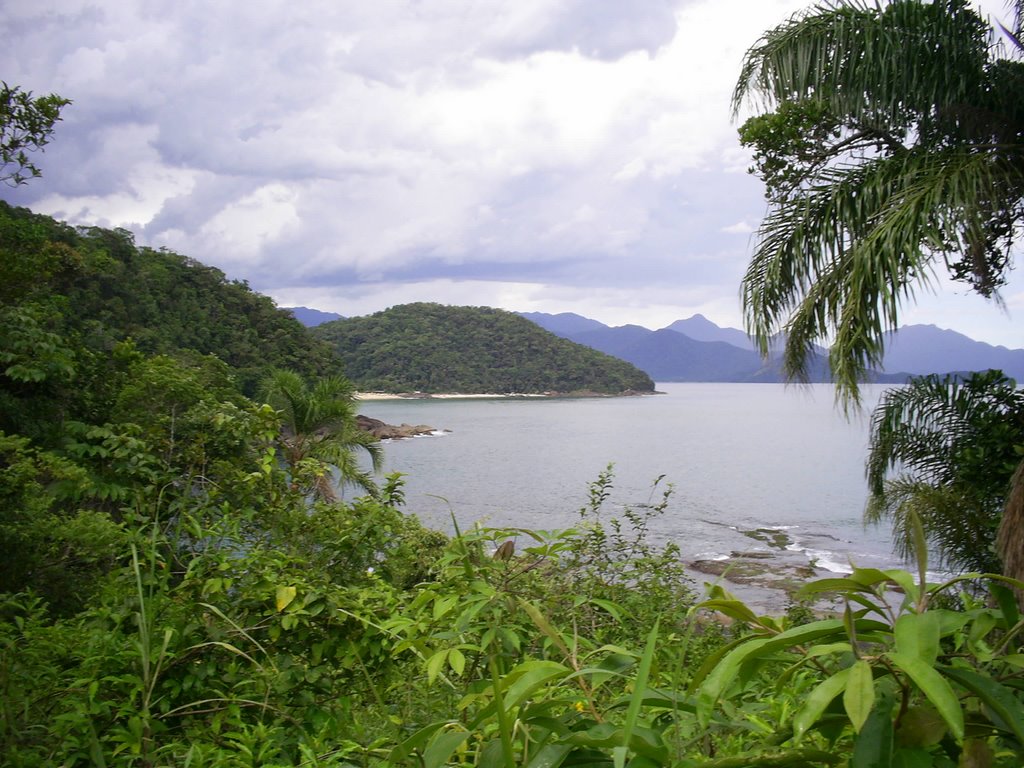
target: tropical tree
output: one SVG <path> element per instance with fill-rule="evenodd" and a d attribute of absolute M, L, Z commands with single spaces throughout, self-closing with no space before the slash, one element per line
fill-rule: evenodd
<path fill-rule="evenodd" d="M 332 502 L 338 499 L 331 470 L 336 471 L 340 485 L 351 484 L 375 496 L 378 490 L 371 474 L 361 467 L 356 457 L 357 450 L 365 451 L 375 472 L 380 470 L 383 456 L 379 441 L 357 427 L 352 385 L 342 376 L 330 376 L 319 379 L 311 387 L 299 374 L 286 370 L 275 370 L 265 380 L 262 387 L 263 400 L 280 413 L 282 424 L 280 443 L 282 457 L 292 475 L 295 484 L 303 487 L 316 500 Z"/>
<path fill-rule="evenodd" d="M 885 333 L 897 327 L 901 307 L 921 289 L 932 287 L 940 270 L 996 301 L 1010 264 L 1011 246 L 1024 214 L 1024 64 L 1005 58 L 991 27 L 963 0 L 896 0 L 886 3 L 853 1 L 816 6 L 767 32 L 747 53 L 733 98 L 734 111 L 750 103 L 764 110 L 741 126 L 741 141 L 754 150 L 754 171 L 765 180 L 769 205 L 741 290 L 747 328 L 766 355 L 776 333 L 785 333 L 784 363 L 791 377 L 803 376 L 816 343 L 830 345 L 830 366 L 844 403 L 858 402 L 858 380 L 883 361 Z"/>
<path fill-rule="evenodd" d="M 961 378 L 952 375 L 915 378 L 907 387 L 887 391 L 873 416 L 867 474 L 871 493 L 866 518 L 874 523 L 890 517 L 898 550 L 906 557 L 914 554 L 914 528 L 918 520 L 944 566 L 961 571 L 999 572 L 1000 564 L 994 544 L 1013 475 L 1024 449 L 1024 392 L 997 370 Z"/>
<path fill-rule="evenodd" d="M 902 307 L 922 289 L 931 289 L 941 271 L 997 302 L 1010 265 L 1013 241 L 1024 218 L 1024 65 L 1009 58 L 991 27 L 963 0 L 892 0 L 886 3 L 850 0 L 820 5 L 765 33 L 747 53 L 732 100 L 735 114 L 750 102 L 762 110 L 740 128 L 741 142 L 754 150 L 754 171 L 764 179 L 769 208 L 741 289 L 746 325 L 765 355 L 777 334 L 784 334 L 784 368 L 791 377 L 804 378 L 817 343 L 830 345 L 829 362 L 843 405 L 859 404 L 858 382 L 883 360 L 886 332 L 896 329 Z M 1024 468 L 1022 464 L 997 539 L 1006 574 L 1024 577 Z M 890 485 L 886 497 L 876 493 L 871 515 L 912 509 L 897 502 L 896 485 Z M 1015 0 L 1013 30 L 1006 30 L 1011 50 L 1020 52 L 1024 0 Z M 978 481 L 981 493 L 1006 476 L 981 467 Z M 934 514 L 952 496 L 932 497 Z M 912 496 L 918 509 L 925 496 L 919 483 Z M 893 418 L 912 415 L 894 403 Z"/>
<path fill-rule="evenodd" d="M 54 94 L 36 97 L 17 86 L 10 86 L 5 82 L 0 82 L 0 182 L 13 186 L 24 184 L 28 179 L 41 177 L 41 171 L 32 161 L 28 153 L 42 150 L 49 141 L 53 133 L 55 123 L 61 120 L 60 112 L 71 101 Z"/>

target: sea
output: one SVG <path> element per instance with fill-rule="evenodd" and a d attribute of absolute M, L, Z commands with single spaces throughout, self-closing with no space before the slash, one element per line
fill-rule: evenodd
<path fill-rule="evenodd" d="M 570 528 L 579 523 L 590 485 L 611 466 L 612 491 L 602 513 L 604 520 L 620 516 L 624 508 L 656 503 L 669 483 L 673 489 L 667 510 L 650 522 L 652 543 L 676 542 L 685 561 L 726 559 L 738 553 L 764 552 L 792 564 L 810 564 L 822 575 L 848 573 L 854 567 L 906 567 L 892 550 L 888 526 L 865 526 L 862 518 L 867 497 L 865 471 L 871 412 L 886 387 L 878 384 L 863 388 L 863 412 L 846 415 L 836 402 L 833 385 L 659 383 L 655 395 L 607 398 L 400 399 L 360 402 L 359 412 L 392 424 L 428 425 L 436 429 L 432 435 L 385 442 L 384 471 L 404 473 L 407 509 L 431 527 L 452 531 L 454 519 L 462 529 L 473 524 L 546 530 Z"/>

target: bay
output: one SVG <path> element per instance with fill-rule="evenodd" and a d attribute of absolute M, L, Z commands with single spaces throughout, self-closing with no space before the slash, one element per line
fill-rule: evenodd
<path fill-rule="evenodd" d="M 895 567 L 903 564 L 893 554 L 888 528 L 865 527 L 862 520 L 867 494 L 864 472 L 871 408 L 884 390 L 880 385 L 864 388 L 865 413 L 846 419 L 835 404 L 832 385 L 718 384 L 661 383 L 659 395 L 619 398 L 404 399 L 361 402 L 359 412 L 390 423 L 428 424 L 448 433 L 385 443 L 385 471 L 405 473 L 407 508 L 430 526 L 451 531 L 453 516 L 463 528 L 474 523 L 547 530 L 569 528 L 579 522 L 579 509 L 586 504 L 588 487 L 609 464 L 614 468 L 613 493 L 603 512 L 609 518 L 621 513 L 623 506 L 658 501 L 667 482 L 675 486 L 668 510 L 651 525 L 655 542 L 675 541 L 686 560 L 720 559 L 736 552 L 765 551 L 836 573 L 849 572 L 852 564 L 863 567 Z M 663 476 L 653 495 L 652 482 Z"/>

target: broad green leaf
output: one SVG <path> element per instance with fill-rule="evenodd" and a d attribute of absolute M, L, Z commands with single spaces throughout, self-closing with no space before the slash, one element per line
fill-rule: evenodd
<path fill-rule="evenodd" d="M 723 658 L 701 683 L 698 692 L 698 716 L 701 723 L 706 725 L 710 713 L 718 699 L 725 693 L 735 679 L 742 665 L 752 659 L 762 658 L 781 649 L 812 642 L 831 635 L 836 635 L 840 638 L 845 636 L 843 621 L 835 619 L 828 619 L 793 628 L 770 638 L 756 638 L 742 643 Z"/>
<path fill-rule="evenodd" d="M 596 689 L 612 678 L 621 676 L 636 664 L 636 659 L 632 656 L 620 653 L 612 653 L 600 661 L 596 668 L 592 667 L 586 668 L 593 688 Z"/>
<path fill-rule="evenodd" d="M 535 625 L 558 647 L 560 651 L 568 657 L 571 654 L 564 640 L 557 630 L 552 626 L 542 611 L 535 605 L 525 600 L 521 599 L 519 601 L 520 605 L 526 612 Z"/>
<path fill-rule="evenodd" d="M 798 749 L 779 752 L 769 752 L 756 755 L 746 755 L 725 757 L 701 761 L 693 764 L 693 768 L 805 768 L 809 766 L 836 765 L 843 762 L 843 757 L 815 749 Z M 685 765 L 689 768 L 690 763 L 680 764 L 680 768 Z"/>
<path fill-rule="evenodd" d="M 695 698 L 687 694 L 651 688 L 647 688 L 643 693 L 642 706 L 659 709 L 665 709 L 693 713 L 697 712 Z M 633 700 L 631 696 L 617 699 L 609 705 L 609 708 L 619 708 L 627 705 Z"/>
<path fill-rule="evenodd" d="M 859 660 L 851 666 L 843 697 L 844 708 L 856 732 L 860 732 L 874 705 L 875 697 L 874 683 L 871 665 L 867 661 Z"/>
<path fill-rule="evenodd" d="M 882 571 L 890 580 L 894 582 L 908 595 L 912 594 L 917 590 L 917 585 L 913 576 L 907 571 L 900 569 L 891 569 Z"/>
<path fill-rule="evenodd" d="M 458 648 L 452 648 L 448 654 L 448 664 L 455 673 L 460 676 L 462 675 L 465 667 L 465 656 Z"/>
<path fill-rule="evenodd" d="M 701 726 L 706 726 L 712 711 L 718 700 L 727 690 L 735 678 L 741 665 L 749 658 L 758 653 L 769 640 L 768 638 L 758 638 L 752 640 L 748 640 L 727 654 L 706 676 L 697 691 L 698 706 L 697 710 L 698 720 Z"/>
<path fill-rule="evenodd" d="M 940 637 L 947 637 L 955 633 L 963 627 L 971 618 L 970 614 L 962 611 L 958 611 L 929 608 L 928 613 L 939 616 L 939 631 Z"/>
<path fill-rule="evenodd" d="M 929 747 L 940 742 L 947 732 L 945 724 L 940 715 L 931 706 L 917 706 L 908 708 L 901 716 L 897 737 L 899 745 L 909 747 Z"/>
<path fill-rule="evenodd" d="M 496 738 L 486 744 L 482 750 L 481 755 L 477 764 L 477 768 L 505 768 L 511 763 L 505 761 L 503 746 L 500 739 Z M 508 756 L 511 762 L 512 757 Z"/>
<path fill-rule="evenodd" d="M 956 694 L 940 673 L 917 657 L 891 651 L 887 656 L 894 665 L 905 673 L 922 692 L 946 722 L 957 741 L 962 741 L 964 734 L 964 723 L 963 712 Z"/>
<path fill-rule="evenodd" d="M 1000 660 L 1017 668 L 1024 668 L 1024 654 L 1021 654 L 1011 654 L 1000 658 Z"/>
<path fill-rule="evenodd" d="M 517 666 L 513 672 L 520 673 L 517 680 L 505 689 L 505 709 L 508 710 L 520 704 L 540 687 L 569 673 L 570 669 L 564 665 L 553 661 L 539 660 L 525 662 Z"/>
<path fill-rule="evenodd" d="M 891 714 L 891 699 L 884 698 L 879 699 L 854 741 L 853 752 L 850 761 L 850 768 L 891 768 L 893 749 L 893 724 Z"/>
<path fill-rule="evenodd" d="M 698 607 L 716 611 L 736 620 L 748 623 L 758 623 L 758 617 L 746 604 L 739 600 L 715 599 L 711 599 L 701 603 Z"/>
<path fill-rule="evenodd" d="M 619 622 L 623 620 L 622 608 L 617 604 L 609 600 L 597 598 L 590 598 L 588 602 L 604 610 Z"/>
<path fill-rule="evenodd" d="M 893 580 L 891 576 L 885 571 L 873 568 L 858 568 L 854 567 L 853 572 L 847 577 L 851 580 L 866 586 L 871 586 Z"/>
<path fill-rule="evenodd" d="M 296 586 L 278 586 L 276 589 L 275 603 L 277 611 L 282 611 L 295 599 L 297 592 Z"/>
<path fill-rule="evenodd" d="M 426 768 L 440 768 L 448 763 L 448 759 L 457 748 L 470 736 L 470 732 L 464 730 L 439 732 L 424 751 L 422 765 Z"/>
<path fill-rule="evenodd" d="M 624 747 L 630 744 L 633 734 L 636 729 L 643 698 L 643 693 L 646 689 L 656 648 L 660 625 L 660 620 L 655 622 L 648 636 L 644 653 L 639 664 L 632 698 L 626 713 L 624 735 Z M 615 752 L 615 763 L 619 763 L 619 751 Z M 624 753 L 622 757 L 624 762 Z"/>
<path fill-rule="evenodd" d="M 976 695 L 1001 722 L 1001 727 L 1011 731 L 1019 742 L 1024 743 L 1024 706 L 1019 698 L 1010 689 L 993 679 L 972 670 L 950 667 L 945 667 L 940 670 L 947 677 Z"/>
<path fill-rule="evenodd" d="M 923 613 L 909 613 L 901 615 L 897 620 L 894 626 L 895 648 L 900 654 L 918 658 L 924 663 L 930 666 L 934 664 L 939 652 L 940 630 L 941 619 L 937 613 L 931 612 Z"/>
<path fill-rule="evenodd" d="M 581 732 L 575 732 L 565 740 L 571 744 L 602 749 L 628 748 L 623 744 L 626 738 L 625 730 L 608 723 L 601 723 Z M 667 749 L 660 734 L 651 728 L 637 727 L 629 738 L 628 749 L 632 750 L 635 754 L 663 760 L 667 754 Z"/>
<path fill-rule="evenodd" d="M 427 660 L 426 667 L 428 678 L 428 682 L 431 683 L 435 680 L 449 656 L 449 649 L 443 649 L 436 652 Z"/>
<path fill-rule="evenodd" d="M 532 756 L 527 768 L 556 768 L 561 765 L 572 750 L 572 746 L 567 744 L 547 744 Z"/>
<path fill-rule="evenodd" d="M 802 597 L 828 592 L 836 592 L 840 593 L 855 592 L 872 592 L 871 588 L 859 582 L 846 578 L 831 577 L 813 581 L 801 587 L 797 594 Z"/>
<path fill-rule="evenodd" d="M 446 614 L 455 606 L 460 597 L 453 595 L 449 595 L 435 601 L 432 610 L 432 616 L 435 621 Z"/>
<path fill-rule="evenodd" d="M 919 748 L 898 748 L 893 755 L 891 763 L 892 768 L 934 768 L 933 755 L 927 750 Z"/>
<path fill-rule="evenodd" d="M 719 664 L 723 659 L 736 649 L 752 640 L 749 636 L 741 636 L 716 649 L 706 657 L 691 677 L 689 687 L 690 692 L 694 693 L 702 689 L 704 682 L 708 676 Z"/>
<path fill-rule="evenodd" d="M 801 655 L 805 658 L 814 658 L 822 656 L 846 653 L 852 653 L 852 647 L 850 642 L 845 640 L 838 642 L 812 646 L 806 649 Z"/>
<path fill-rule="evenodd" d="M 821 683 L 810 693 L 800 711 L 793 718 L 794 739 L 798 741 L 804 734 L 821 716 L 830 703 L 845 689 L 850 675 L 850 667 L 839 671 Z"/>
<path fill-rule="evenodd" d="M 1018 604 L 1015 595 L 1012 590 L 1008 588 L 1003 584 L 995 582 L 990 585 L 990 592 L 996 599 L 1002 613 L 1005 627 L 1013 627 L 1021 618 Z"/>
<path fill-rule="evenodd" d="M 414 751 L 424 746 L 437 731 L 449 724 L 447 721 L 441 721 L 426 726 L 413 733 L 410 737 L 400 744 L 395 747 L 388 756 L 387 761 L 389 764 L 400 765 L 405 759 L 409 755 Z"/>

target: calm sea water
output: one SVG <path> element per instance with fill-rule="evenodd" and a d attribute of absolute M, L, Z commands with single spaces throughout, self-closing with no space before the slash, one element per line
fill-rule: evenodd
<path fill-rule="evenodd" d="M 656 520 L 654 539 L 676 541 L 687 559 L 722 558 L 735 551 L 770 550 L 770 546 L 745 532 L 767 528 L 785 532 L 791 540 L 786 556 L 838 572 L 849 572 L 851 561 L 859 566 L 892 567 L 901 564 L 892 554 L 888 529 L 862 525 L 866 488 L 864 476 L 869 412 L 883 388 L 865 389 L 866 415 L 848 421 L 835 406 L 832 385 L 809 386 L 659 383 L 663 395 L 607 399 L 495 399 L 366 401 L 359 412 L 391 423 L 427 424 L 450 433 L 385 443 L 385 470 L 406 473 L 407 507 L 429 525 L 448 530 L 452 513 L 463 527 L 479 520 L 489 525 L 552 529 L 573 527 L 586 500 L 588 485 L 610 464 L 614 465 L 614 489 L 606 514 L 613 517 L 625 505 L 650 501 L 652 482 L 661 476 L 676 488 L 667 513 Z"/>

